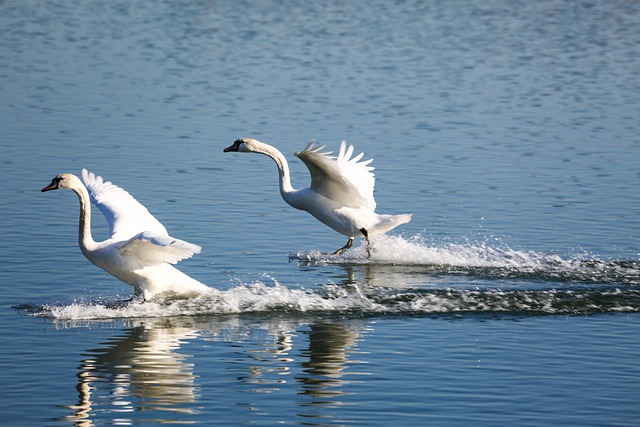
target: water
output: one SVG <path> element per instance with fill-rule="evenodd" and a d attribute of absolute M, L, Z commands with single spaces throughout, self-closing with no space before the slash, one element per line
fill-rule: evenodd
<path fill-rule="evenodd" d="M 639 5 L 628 1 L 457 2 L 168 2 L 28 2 L 0 2 L 0 26 L 1 208 L 0 291 L 3 350 L 0 354 L 0 413 L 8 426 L 201 424 L 206 425 L 552 425 L 635 426 L 638 420 L 640 303 L 640 150 Z M 177 237 L 203 246 L 203 253 L 178 265 L 180 269 L 214 288 L 196 299 L 126 304 L 133 290 L 90 264 L 77 249 L 77 198 L 68 192 L 39 193 L 58 172 L 79 173 L 84 166 L 131 192 Z M 340 258 L 321 255 L 342 246 L 346 240 L 305 213 L 292 210 L 279 198 L 274 164 L 266 158 L 221 151 L 239 137 L 252 137 L 277 146 L 291 161 L 293 186 L 307 185 L 308 171 L 292 154 L 312 139 L 335 149 L 343 138 L 374 159 L 379 213 L 414 213 L 413 221 L 374 241 L 371 260 L 359 242 Z M 106 238 L 106 224 L 96 210 L 93 229 L 97 239 Z"/>

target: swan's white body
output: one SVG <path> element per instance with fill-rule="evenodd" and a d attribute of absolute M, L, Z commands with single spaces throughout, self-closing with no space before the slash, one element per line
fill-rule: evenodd
<path fill-rule="evenodd" d="M 237 140 L 223 151 L 253 152 L 266 155 L 274 160 L 278 168 L 280 181 L 280 192 L 284 200 L 294 208 L 306 211 L 323 223 L 338 232 L 349 237 L 349 243 L 334 253 L 342 253 L 351 246 L 355 237 L 368 237 L 386 232 L 411 220 L 411 214 L 393 215 L 376 214 L 376 204 L 373 194 L 375 178 L 370 165 L 373 160 L 362 160 L 363 152 L 352 158 L 354 148 L 342 141 L 338 156 L 331 156 L 331 152 L 322 152 L 323 146 L 314 146 L 313 141 L 302 151 L 295 153 L 307 166 L 311 175 L 311 186 L 296 190 L 291 185 L 288 163 L 282 153 L 274 147 L 253 139 L 243 138 Z"/>
<path fill-rule="evenodd" d="M 57 189 L 68 189 L 75 192 L 80 202 L 79 245 L 84 256 L 94 264 L 124 282 L 134 287 L 136 296 L 142 296 L 146 301 L 160 294 L 183 296 L 194 296 L 207 291 L 209 287 L 183 273 L 171 265 L 200 252 L 199 246 L 171 237 L 163 225 L 142 205 L 123 189 L 83 169 L 82 174 L 84 184 L 73 174 L 62 174 L 53 179 L 50 185 L 42 189 L 42 192 Z M 110 238 L 101 242 L 94 241 L 91 232 L 91 201 L 105 214 L 110 230 Z"/>

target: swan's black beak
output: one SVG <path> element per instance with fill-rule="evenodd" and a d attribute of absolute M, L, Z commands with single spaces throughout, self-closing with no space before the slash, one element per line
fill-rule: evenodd
<path fill-rule="evenodd" d="M 52 183 L 47 186 L 40 191 L 43 192 L 44 192 L 57 189 L 57 183 L 52 182 Z"/>
<path fill-rule="evenodd" d="M 52 190 L 58 189 L 59 187 L 60 178 L 56 177 L 57 178 L 54 178 L 50 184 L 42 189 L 41 192 L 44 192 Z"/>
<path fill-rule="evenodd" d="M 224 149 L 223 152 L 231 152 L 235 151 L 235 152 L 239 151 L 239 149 L 240 145 L 244 143 L 244 141 L 243 139 L 239 139 L 235 141 L 234 141 L 233 145 L 230 146 Z"/>

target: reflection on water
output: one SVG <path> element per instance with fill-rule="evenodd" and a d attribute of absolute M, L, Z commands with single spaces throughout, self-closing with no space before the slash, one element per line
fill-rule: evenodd
<path fill-rule="evenodd" d="M 342 387 L 345 383 L 341 379 L 349 361 L 349 349 L 355 345 L 360 334 L 358 330 L 353 330 L 340 323 L 332 322 L 322 322 L 310 326 L 309 337 L 309 348 L 301 353 L 308 356 L 308 360 L 302 363 L 303 373 L 298 379 L 302 385 L 303 393 L 311 398 L 309 404 L 318 405 L 339 404 L 339 397 L 344 394 Z"/>
<path fill-rule="evenodd" d="M 348 367 L 352 362 L 350 354 L 357 342 L 363 325 L 361 321 L 350 321 L 348 325 L 339 321 L 323 320 L 311 321 L 309 325 L 301 325 L 299 320 L 286 321 L 270 319 L 266 322 L 245 322 L 237 317 L 197 322 L 194 318 L 138 320 L 97 348 L 88 350 L 80 364 L 77 379 L 78 403 L 65 406 L 73 412 L 63 419 L 83 427 L 99 425 L 102 417 L 106 416 L 122 425 L 136 424 L 143 413 L 146 420 L 153 423 L 199 423 L 198 415 L 205 402 L 200 401 L 203 385 L 198 383 L 197 366 L 192 363 L 193 357 L 184 346 L 189 341 L 209 342 L 214 341 L 237 350 L 237 341 L 254 340 L 254 346 L 242 346 L 244 350 L 225 362 L 224 370 L 241 364 L 243 373 L 235 377 L 237 389 L 243 390 L 242 385 L 250 385 L 250 393 L 278 393 L 292 384 L 299 384 L 299 395 L 308 397 L 296 403 L 301 407 L 342 406 L 341 397 L 347 393 L 342 388 L 351 383 L 343 378 Z M 307 348 L 295 350 L 296 329 L 306 329 L 309 340 Z M 326 417 L 309 409 L 298 415 L 304 418 Z M 295 381 L 288 384 L 291 372 L 296 372 Z M 234 390 L 234 384 L 226 384 L 225 389 Z"/>
<path fill-rule="evenodd" d="M 123 335 L 113 337 L 102 347 L 87 351 L 87 356 L 80 365 L 78 376 L 78 404 L 69 406 L 75 413 L 67 418 L 76 421 L 77 426 L 93 426 L 92 414 L 96 412 L 115 412 L 123 424 L 127 422 L 127 413 L 137 412 L 166 411 L 173 414 L 177 413 L 190 414 L 195 412 L 194 404 L 197 397 L 196 377 L 194 373 L 194 365 L 188 361 L 191 356 L 179 351 L 186 341 L 197 337 L 198 333 L 193 327 L 182 322 L 180 326 L 174 326 L 167 320 L 149 323 L 145 322 L 125 330 Z M 158 412 L 157 421 L 162 421 L 163 417 Z"/>

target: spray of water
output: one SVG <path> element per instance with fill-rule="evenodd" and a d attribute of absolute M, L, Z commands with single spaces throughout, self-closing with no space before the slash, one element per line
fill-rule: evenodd
<path fill-rule="evenodd" d="M 640 261 L 603 260 L 583 254 L 571 257 L 512 249 L 506 245 L 482 243 L 431 245 L 420 236 L 411 237 L 383 236 L 375 239 L 371 259 L 362 245 L 340 256 L 328 256 L 316 251 L 302 252 L 290 255 L 291 260 L 307 265 L 321 264 L 363 271 L 362 278 L 339 284 L 331 283 L 310 289 L 292 288 L 280 284 L 276 278 L 250 283 L 240 283 L 224 291 L 216 289 L 193 299 L 171 299 L 143 302 L 125 302 L 108 298 L 90 298 L 22 305 L 18 308 L 33 315 L 72 320 L 85 319 L 136 318 L 239 314 L 248 313 L 298 315 L 312 313 L 364 316 L 375 315 L 415 315 L 453 313 L 505 313 L 519 315 L 542 314 L 587 314 L 607 312 L 640 312 Z M 507 288 L 490 285 L 494 280 L 528 283 L 543 283 L 543 287 L 515 286 Z M 455 286 L 459 277 L 473 283 L 469 277 L 483 279 L 484 287 Z M 434 277 L 441 278 L 435 287 Z"/>

